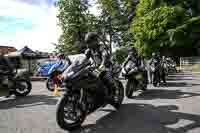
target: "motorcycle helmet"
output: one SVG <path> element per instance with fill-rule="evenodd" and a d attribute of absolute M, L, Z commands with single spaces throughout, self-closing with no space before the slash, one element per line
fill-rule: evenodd
<path fill-rule="evenodd" d="M 87 49 L 85 52 L 86 57 L 88 58 L 92 57 L 90 56 L 92 55 L 91 50 Z"/>
<path fill-rule="evenodd" d="M 155 57 L 156 55 L 156 53 L 154 51 L 152 54 L 152 57 Z"/>
<path fill-rule="evenodd" d="M 85 37 L 85 41 L 87 44 L 88 48 L 94 48 L 98 46 L 98 39 L 99 37 L 97 32 L 90 32 L 88 33 L 87 33 Z"/>
<path fill-rule="evenodd" d="M 131 55 L 137 55 L 137 52 L 135 48 L 134 47 L 130 47 L 129 49 L 128 47 L 128 54 Z"/>

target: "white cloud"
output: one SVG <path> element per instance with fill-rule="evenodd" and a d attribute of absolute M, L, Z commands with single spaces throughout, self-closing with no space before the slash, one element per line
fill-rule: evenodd
<path fill-rule="evenodd" d="M 11 17 L 20 18 L 31 20 L 32 24 L 33 24 L 33 28 L 29 30 L 21 29 L 12 32 L 15 32 L 15 36 L 7 36 L 3 38 L 0 37 L 0 45 L 11 45 L 16 47 L 17 48 L 21 48 L 26 45 L 35 50 L 50 51 L 54 50 L 54 46 L 50 43 L 57 43 L 57 40 L 61 32 L 57 25 L 57 20 L 56 16 L 57 12 L 56 8 L 52 6 L 48 8 L 45 6 L 39 6 L 27 4 L 20 2 L 18 2 L 11 0 L 0 1 L 0 16 L 7 16 Z"/>
<path fill-rule="evenodd" d="M 59 36 L 61 31 L 60 30 L 56 24 L 56 20 L 55 9 L 52 8 L 50 11 L 49 16 L 44 16 L 44 18 L 40 20 L 37 21 L 39 21 L 37 25 L 33 30 L 29 31 L 24 30 L 18 31 L 15 40 L 19 41 L 22 40 L 24 41 L 22 42 L 26 44 L 26 42 L 30 44 L 32 49 L 36 50 L 51 51 L 55 48 L 54 47 L 51 43 L 57 43 L 57 40 Z"/>
<path fill-rule="evenodd" d="M 0 36 L 0 45 L 6 45 L 15 46 L 18 50 L 26 45 L 27 45 L 34 50 L 49 51 L 53 51 L 54 47 L 52 43 L 57 43 L 57 41 L 61 32 L 61 30 L 57 25 L 57 21 L 56 14 L 58 13 L 57 9 L 53 6 L 49 6 L 47 3 L 47 0 L 39 0 L 35 1 L 31 0 L 0 0 L 0 16 L 3 16 L 15 18 L 20 18 L 12 22 L 13 25 L 13 23 L 17 23 L 24 20 L 25 21 L 21 24 L 31 22 L 32 28 L 33 29 L 19 28 L 13 28 L 12 35 L 7 34 L 2 36 Z M 91 9 L 90 7 L 90 12 L 98 16 L 99 15 L 101 11 L 97 9 L 96 1 L 97 0 L 93 1 Z M 8 23 L 1 23 L 1 25 L 0 30 L 6 28 L 4 27 L 8 27 Z M 7 33 L 6 30 L 5 33 Z"/>
<path fill-rule="evenodd" d="M 0 16 L 15 17 L 21 18 L 32 19 L 36 18 L 37 16 L 44 15 L 44 11 L 42 11 L 42 9 L 40 7 L 36 6 L 28 5 L 24 3 L 20 3 L 15 1 L 9 0 L 5 0 L 0 2 Z"/>

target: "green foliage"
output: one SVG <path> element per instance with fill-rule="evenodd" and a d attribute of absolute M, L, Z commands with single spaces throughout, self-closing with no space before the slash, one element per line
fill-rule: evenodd
<path fill-rule="evenodd" d="M 105 25 L 104 25 L 100 28 L 103 29 L 104 34 L 109 35 L 110 39 L 109 40 L 109 44 L 115 43 L 119 45 L 117 46 L 122 46 L 126 45 L 132 41 L 130 37 L 131 35 L 128 30 L 131 23 L 132 17 L 133 19 L 133 14 L 135 9 L 134 2 L 133 0 L 98 0 L 98 2 L 102 11 L 102 13 L 100 17 L 102 21 Z"/>
<path fill-rule="evenodd" d="M 185 1 L 184 4 L 185 2 L 184 7 L 188 10 L 188 14 L 189 14 L 194 17 L 195 16 L 199 16 L 200 14 L 200 1 L 198 0 L 183 0 Z"/>
<path fill-rule="evenodd" d="M 148 11 L 142 17 L 140 12 L 144 12 L 143 10 L 137 9 L 138 13 L 137 12 L 138 15 L 133 22 L 132 26 L 131 26 L 130 30 L 134 35 L 135 44 L 134 44 L 138 49 L 140 54 L 147 56 L 151 54 L 151 52 L 159 50 L 160 47 L 168 46 L 170 45 L 168 39 L 168 37 L 166 33 L 169 29 L 175 28 L 184 18 L 184 11 L 181 7 L 177 6 L 171 6 L 163 5 L 151 10 L 147 9 Z M 140 8 L 140 4 L 138 8 Z"/>
<path fill-rule="evenodd" d="M 100 16 L 97 17 L 89 13 L 88 9 L 89 7 L 88 0 L 58 0 L 57 4 L 59 11 L 58 19 L 62 30 L 62 34 L 59 39 L 59 43 L 56 48 L 60 51 L 71 53 L 79 53 L 83 51 L 86 47 L 84 41 L 85 34 L 89 31 L 95 31 L 100 32 L 103 38 L 102 41 L 110 47 L 114 43 L 120 46 L 127 46 L 132 45 L 136 47 L 141 55 L 150 56 L 152 52 L 159 51 L 164 48 L 170 49 L 183 46 L 188 48 L 188 45 L 194 46 L 195 48 L 200 47 L 200 42 L 199 38 L 200 34 L 200 0 L 97 0 L 100 8 L 102 12 Z M 127 53 L 125 47 L 123 47 L 114 53 L 114 59 L 121 63 Z"/>
<path fill-rule="evenodd" d="M 186 21 L 180 26 L 179 26 L 174 29 L 170 29 L 168 32 L 169 36 L 170 36 L 170 40 L 173 45 L 178 45 L 176 46 L 183 45 L 191 45 L 191 47 L 197 47 L 195 48 L 199 47 L 200 35 L 200 16 L 196 17 L 194 17 Z"/>
<path fill-rule="evenodd" d="M 184 1 L 182 0 L 173 1 L 173 0 L 169 1 L 165 0 L 139 0 L 139 2 L 136 8 L 136 16 L 130 28 L 130 30 L 134 35 L 133 39 L 134 41 L 134 45 L 139 51 L 139 53 L 145 56 L 150 56 L 153 51 L 158 51 L 163 48 L 169 48 L 176 47 L 182 45 L 190 45 L 193 43 L 189 40 L 195 38 L 190 38 L 190 36 L 195 36 L 189 32 L 196 29 L 199 33 L 199 28 L 195 28 L 194 24 L 190 24 L 188 23 L 192 20 L 188 20 L 191 18 L 186 14 L 187 9 L 185 8 L 184 7 Z M 184 26 L 185 28 L 180 28 Z M 187 30 L 182 30 L 185 29 L 186 27 Z M 185 39 L 180 39 L 183 38 Z"/>
<path fill-rule="evenodd" d="M 94 22 L 95 24 L 95 18 L 93 15 L 89 14 L 88 7 L 89 7 L 88 2 L 87 0 L 58 0 L 57 5 L 59 12 L 58 16 L 57 16 L 59 20 L 59 26 L 60 26 L 62 30 L 62 34 L 59 39 L 59 43 L 57 46 L 57 48 L 58 50 L 63 52 L 63 51 L 71 54 L 74 53 L 79 53 L 83 51 L 86 46 L 85 47 L 84 40 L 85 34 L 89 31 L 95 29 Z"/>
<path fill-rule="evenodd" d="M 127 49 L 129 48 L 125 47 L 121 47 L 121 48 L 116 50 L 113 54 L 113 60 L 112 58 L 113 62 L 114 62 L 118 64 L 122 64 L 127 56 L 128 56 Z"/>

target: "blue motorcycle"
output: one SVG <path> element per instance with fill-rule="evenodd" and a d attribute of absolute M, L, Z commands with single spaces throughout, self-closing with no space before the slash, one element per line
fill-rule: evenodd
<path fill-rule="evenodd" d="M 54 64 L 55 66 L 55 61 L 54 63 L 50 63 L 42 64 L 38 63 L 37 66 L 38 67 L 37 72 L 37 76 L 47 77 L 48 75 L 49 70 L 51 69 Z"/>
<path fill-rule="evenodd" d="M 55 85 L 55 84 L 59 87 L 63 87 L 63 83 L 60 77 L 62 74 L 64 70 L 63 70 L 65 66 L 65 64 L 61 62 L 57 63 L 55 63 L 50 69 L 48 72 L 48 77 L 46 82 L 46 86 L 49 91 L 54 91 Z"/>

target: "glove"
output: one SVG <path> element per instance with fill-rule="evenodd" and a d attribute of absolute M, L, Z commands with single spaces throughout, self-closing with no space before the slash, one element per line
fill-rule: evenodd
<path fill-rule="evenodd" d="M 104 65 L 100 65 L 100 67 L 98 68 L 100 71 L 105 70 L 105 66 Z"/>

